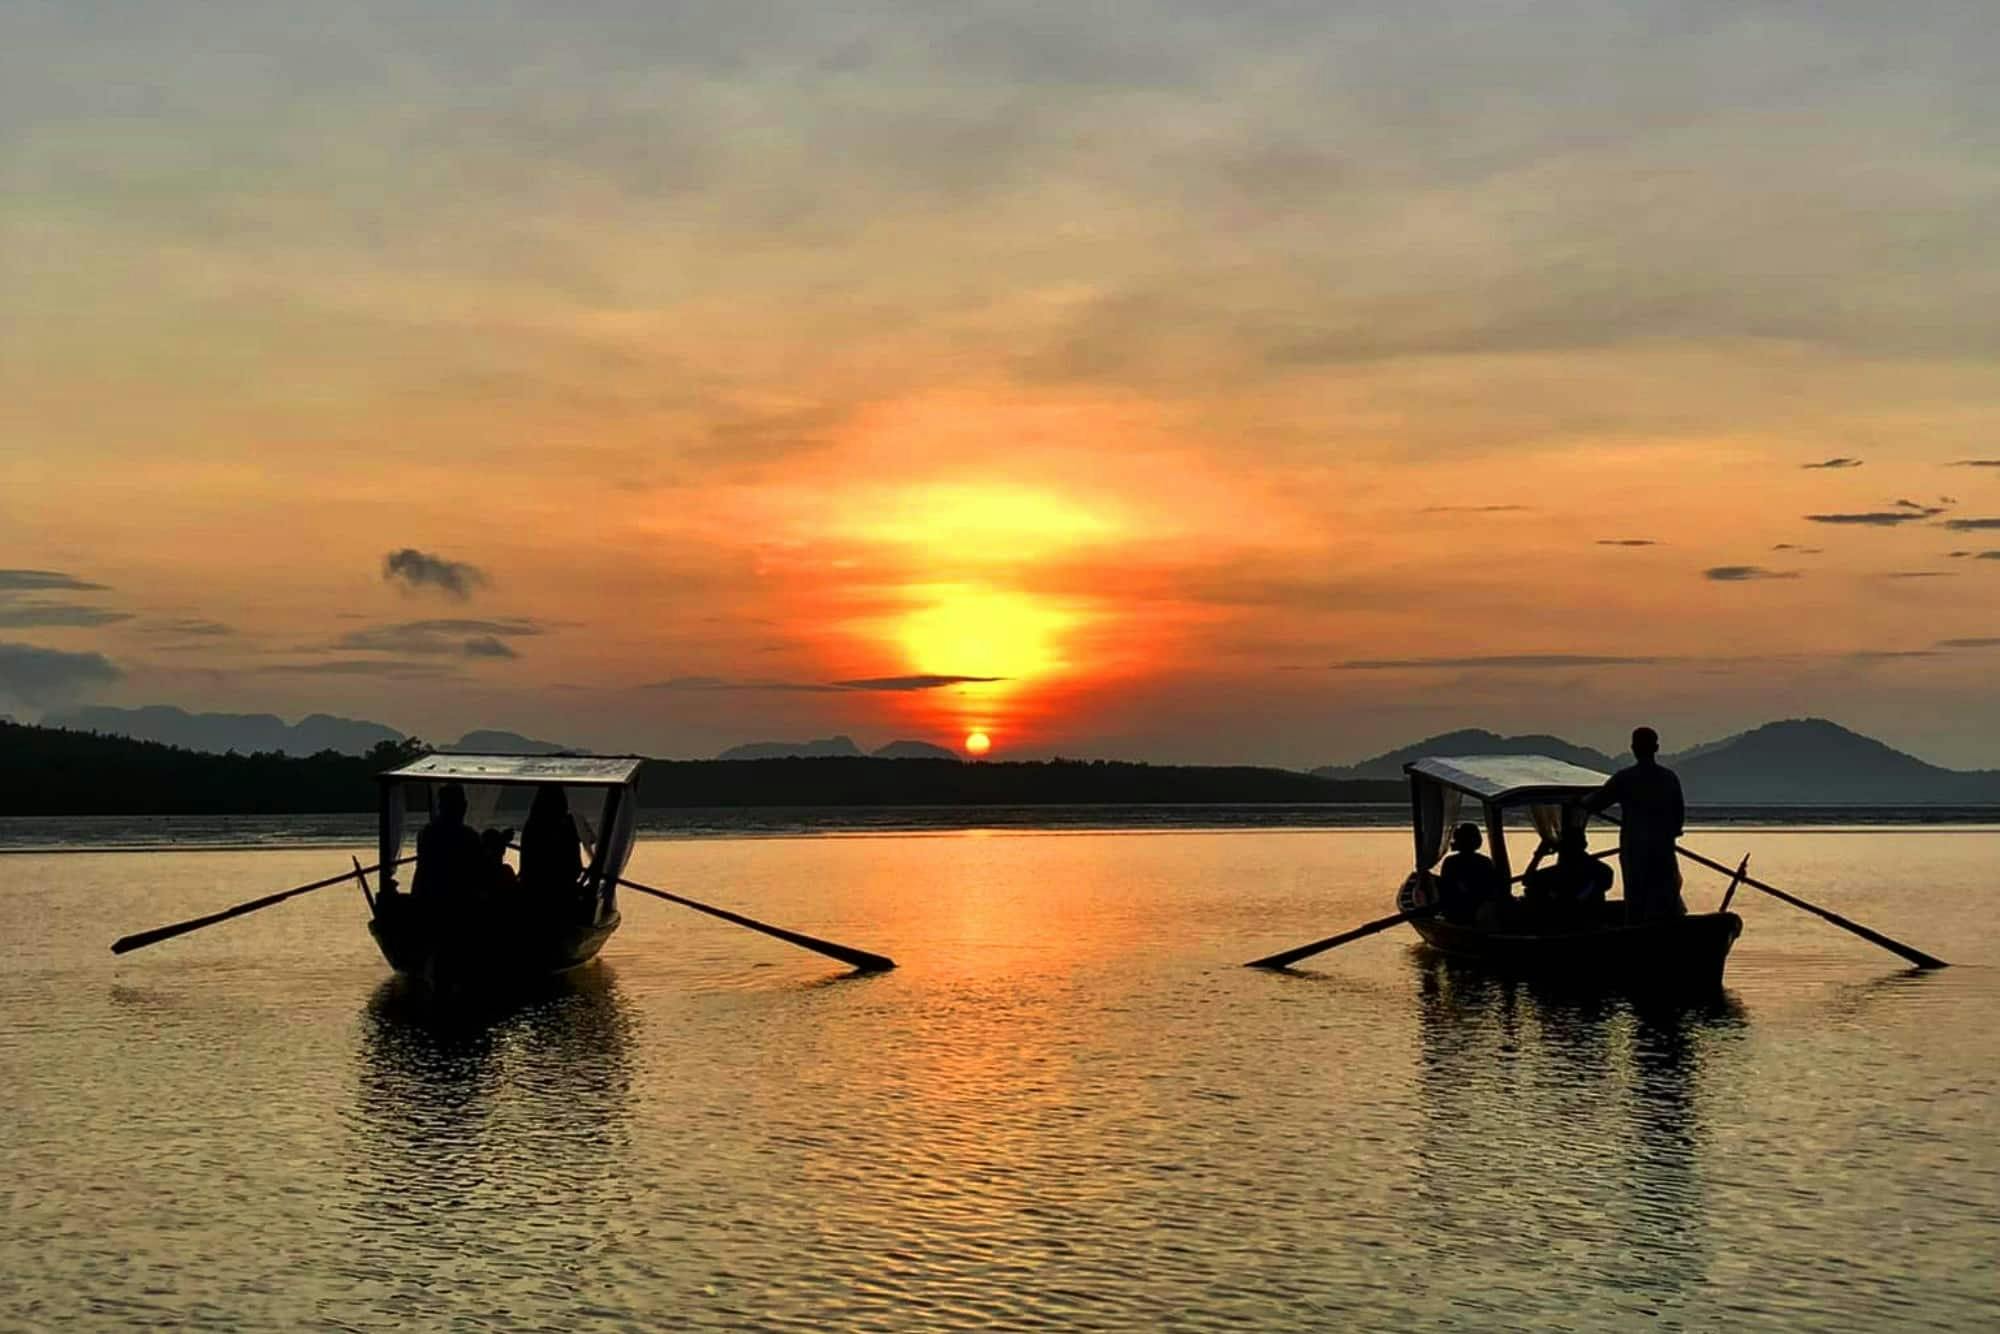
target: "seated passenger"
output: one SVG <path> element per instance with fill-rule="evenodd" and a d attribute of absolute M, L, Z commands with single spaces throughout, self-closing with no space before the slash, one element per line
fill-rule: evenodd
<path fill-rule="evenodd" d="M 512 840 L 513 830 L 509 829 L 487 829 L 481 836 L 482 852 L 486 862 L 486 884 L 493 892 L 510 897 L 517 884 L 517 875 L 513 867 L 506 862 L 505 854 Z"/>
<path fill-rule="evenodd" d="M 412 881 L 412 897 L 419 901 L 436 904 L 457 899 L 479 881 L 484 858 L 479 835 L 465 823 L 468 797 L 459 783 L 447 783 L 439 791 L 434 814 L 417 837 L 417 862 Z"/>
<path fill-rule="evenodd" d="M 537 790 L 520 838 L 520 883 L 532 894 L 558 894 L 566 898 L 576 889 L 583 868 L 579 840 L 564 788 L 559 784 L 542 784 Z"/>
<path fill-rule="evenodd" d="M 1511 895 L 1495 864 L 1479 850 L 1482 840 L 1479 828 L 1470 822 L 1457 825 L 1452 838 L 1453 853 L 1442 861 L 1437 875 L 1442 911 L 1447 920 L 1462 924 L 1496 925 L 1507 904 L 1511 902 Z"/>
<path fill-rule="evenodd" d="M 1524 896 L 1529 903 L 1554 915 L 1574 915 L 1584 911 L 1594 911 L 1603 901 L 1613 879 L 1612 870 L 1601 861 L 1589 856 L 1587 840 L 1583 830 L 1579 827 L 1565 829 L 1561 836 L 1554 865 L 1531 871 L 1524 878 Z"/>

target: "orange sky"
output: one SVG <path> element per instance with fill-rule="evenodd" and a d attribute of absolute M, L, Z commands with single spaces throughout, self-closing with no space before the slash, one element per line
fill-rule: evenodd
<path fill-rule="evenodd" d="M 1605 745 L 1643 715 L 1681 745 L 1774 717 L 1822 713 L 1952 764 L 1996 763 L 2000 489 L 2000 450 L 1992 27 L 1955 8 L 1916 23 L 1855 7 L 1765 13 L 1662 5 L 1465 4 L 1161 15 L 1147 26 L 1003 5 L 962 17 L 892 5 L 688 15 L 605 3 L 550 12 L 360 5 L 302 37 L 279 6 L 220 6 L 174 24 L 54 9 L 32 24 L 4 86 L 6 336 L 0 349 L 0 710 L 32 718 L 86 701 L 369 717 L 435 739 L 493 725 L 595 747 L 696 755 L 758 737 L 993 738 L 994 752 L 1321 764 L 1459 725 L 1546 730 Z"/>

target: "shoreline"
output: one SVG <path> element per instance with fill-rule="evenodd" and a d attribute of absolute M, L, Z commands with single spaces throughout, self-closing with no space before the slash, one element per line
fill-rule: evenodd
<path fill-rule="evenodd" d="M 982 831 L 1029 835 L 1253 832 L 1300 833 L 1404 829 L 1408 807 L 1396 803 L 1246 804 L 1204 803 L 1108 804 L 1005 806 L 959 805 L 714 807 L 661 809 L 641 815 L 637 837 L 643 842 L 948 835 Z M 219 852 L 373 848 L 376 818 L 368 813 L 335 812 L 308 816 L 252 815 L 0 816 L 0 856 L 29 854 Z M 2000 832 L 2000 806 L 1759 806 L 1691 809 L 1689 831 L 1747 829 L 1828 833 L 1913 832 Z"/>

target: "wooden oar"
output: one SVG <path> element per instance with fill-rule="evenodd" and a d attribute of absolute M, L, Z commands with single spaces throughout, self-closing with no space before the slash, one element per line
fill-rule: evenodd
<path fill-rule="evenodd" d="M 128 935 L 114 942 L 111 948 L 113 953 L 121 954 L 265 908 L 303 894 L 354 879 L 360 873 L 357 869 L 241 904 L 213 914 Z M 416 859 L 414 854 L 397 859 L 392 865 L 399 866 Z M 364 869 L 371 871 L 381 870 L 378 864 Z"/>
<path fill-rule="evenodd" d="M 1904 958 L 1923 969 L 1934 969 L 1949 966 L 1944 961 L 1865 927 L 1829 910 L 1824 909 L 1745 874 L 1740 874 L 1740 882 L 1796 907 L 1800 908 Z M 1681 856 L 1726 875 L 1733 874 L 1727 866 L 1676 845 L 1676 850 Z"/>
<path fill-rule="evenodd" d="M 1733 875 L 1717 911 L 1727 911 L 1735 893 L 1747 873 L 1750 856 L 1746 853 Z"/>
<path fill-rule="evenodd" d="M 1368 936 L 1402 923 L 1433 915 L 1438 909 L 1438 905 L 1427 905 L 1378 919 L 1337 935 L 1253 961 L 1243 966 L 1273 969 L 1283 969 L 1300 960 L 1360 938 Z"/>
<path fill-rule="evenodd" d="M 886 971 L 896 967 L 895 962 L 888 957 L 795 932 L 627 879 L 618 877 L 617 884 L 716 917 L 841 961 L 862 972 Z"/>

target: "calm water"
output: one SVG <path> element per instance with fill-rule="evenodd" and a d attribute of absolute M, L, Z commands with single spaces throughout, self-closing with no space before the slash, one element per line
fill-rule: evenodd
<path fill-rule="evenodd" d="M 634 876 L 899 958 L 898 972 L 854 980 L 823 959 L 664 904 L 637 898 L 601 964 L 574 986 L 483 1023 L 448 1019 L 386 982 L 351 885 L 115 960 L 110 938 L 330 873 L 346 860 L 323 849 L 9 855 L 0 859 L 0 1192 L 0 1325 L 179 1323 L 233 1328 L 1096 1327 L 1608 1328 L 1651 1318 L 1670 1326 L 1804 1329 L 1968 1328 L 2000 1322 L 2000 925 L 2000 832 L 1780 832 L 1737 828 L 1689 842 L 1958 963 L 1928 977 L 1796 911 L 1749 893 L 1725 1003 L 1696 1013 L 1636 1014 L 1623 1002 L 1575 1003 L 1434 966 L 1393 932 L 1318 958 L 1307 973 L 1267 976 L 1236 963 L 1385 913 L 1409 846 L 1401 831 L 937 834 L 648 842 Z M 1690 901 L 1712 904 L 1719 881 L 1695 879 Z"/>

